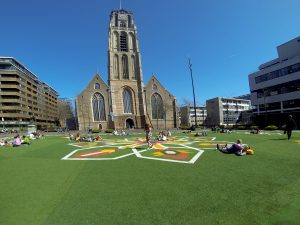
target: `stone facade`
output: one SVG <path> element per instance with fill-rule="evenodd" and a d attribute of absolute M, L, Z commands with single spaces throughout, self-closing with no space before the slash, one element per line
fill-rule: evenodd
<path fill-rule="evenodd" d="M 106 129 L 109 125 L 109 120 L 110 122 L 108 111 L 109 113 L 109 88 L 105 82 L 101 78 L 97 73 L 88 85 L 76 98 L 75 104 L 76 108 L 76 114 L 78 122 L 78 126 L 79 130 L 85 130 L 89 128 L 94 129 Z M 99 121 L 95 120 L 93 108 L 93 98 L 95 94 L 103 96 L 104 102 L 104 108 L 105 118 Z"/>
<path fill-rule="evenodd" d="M 99 75 L 96 75 L 87 87 L 76 99 L 76 108 L 78 119 L 79 129 L 83 130 L 88 128 L 97 129 L 100 127 L 103 129 L 110 128 L 114 129 L 137 128 L 144 128 L 146 123 L 150 123 L 154 128 L 161 129 L 167 129 L 177 127 L 177 115 L 176 98 L 167 91 L 160 83 L 155 76 L 152 76 L 147 86 L 144 85 L 142 73 L 141 58 L 139 47 L 137 30 L 132 12 L 121 10 L 113 10 L 110 17 L 108 41 L 108 85 L 105 84 Z M 98 81 L 102 88 L 95 90 L 95 85 Z"/>
<path fill-rule="evenodd" d="M 169 92 L 164 88 L 154 75 L 150 79 L 147 85 L 144 89 L 145 91 L 146 112 L 146 116 L 153 128 L 158 129 L 165 129 L 178 127 L 178 114 L 176 98 Z M 157 104 L 158 102 L 155 98 L 156 96 L 160 96 L 162 100 L 162 108 Z M 156 116 L 159 115 L 163 115 L 162 117 Z M 162 110 L 162 113 L 158 112 Z"/>

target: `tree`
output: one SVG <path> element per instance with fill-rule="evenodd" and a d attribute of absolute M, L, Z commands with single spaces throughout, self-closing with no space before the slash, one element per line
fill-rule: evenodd
<path fill-rule="evenodd" d="M 74 114 L 72 108 L 72 100 L 70 99 L 58 99 L 58 118 L 60 126 L 60 127 L 64 127 L 69 129 L 74 127 L 70 122 L 74 121 Z"/>

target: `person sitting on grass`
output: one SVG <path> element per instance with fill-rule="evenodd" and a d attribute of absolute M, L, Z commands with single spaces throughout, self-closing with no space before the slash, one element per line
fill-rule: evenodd
<path fill-rule="evenodd" d="M 70 133 L 69 134 L 69 139 L 70 141 L 74 141 L 75 139 L 74 135 Z"/>
<path fill-rule="evenodd" d="M 30 145 L 30 140 L 28 136 L 24 135 L 23 135 L 22 139 L 21 144 L 26 145 Z"/>
<path fill-rule="evenodd" d="M 158 139 L 158 141 L 167 141 L 167 138 L 165 134 L 163 134 L 165 133 L 161 131 L 159 134 Z"/>
<path fill-rule="evenodd" d="M 167 133 L 167 137 L 173 136 L 172 135 L 172 134 L 170 130 L 168 128 Z"/>
<path fill-rule="evenodd" d="M 81 137 L 79 131 L 76 135 L 75 141 L 78 142 L 82 141 L 81 140 Z"/>
<path fill-rule="evenodd" d="M 17 135 L 16 137 L 15 135 L 13 142 L 12 143 L 13 147 L 17 147 L 21 146 L 21 140 L 19 135 Z"/>
<path fill-rule="evenodd" d="M 8 144 L 7 140 L 3 139 L 1 139 L 0 144 L 0 146 L 4 146 L 8 145 Z"/>

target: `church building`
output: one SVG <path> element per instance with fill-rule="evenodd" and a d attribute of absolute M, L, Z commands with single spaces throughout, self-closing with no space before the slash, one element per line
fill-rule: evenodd
<path fill-rule="evenodd" d="M 101 75 L 96 74 L 87 86 L 76 98 L 76 112 L 78 120 L 78 125 L 80 130 L 95 129 L 116 129 L 139 128 L 144 128 L 146 123 L 150 124 L 154 129 L 170 129 L 178 127 L 178 115 L 176 99 L 173 95 L 164 88 L 155 75 L 153 75 L 145 86 L 143 79 L 141 57 L 138 40 L 138 34 L 132 12 L 121 9 L 112 11 L 110 17 L 108 40 L 108 83 L 106 84 Z"/>

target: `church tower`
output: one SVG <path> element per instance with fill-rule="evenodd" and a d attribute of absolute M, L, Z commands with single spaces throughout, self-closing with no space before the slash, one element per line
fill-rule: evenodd
<path fill-rule="evenodd" d="M 110 88 L 111 101 L 110 112 L 111 119 L 116 129 L 129 128 L 135 127 L 138 128 L 144 127 L 145 121 L 145 103 L 143 85 L 143 81 L 141 65 L 141 59 L 138 42 L 138 35 L 132 12 L 121 9 L 112 11 L 110 18 L 109 30 L 108 65 L 108 84 Z"/>

